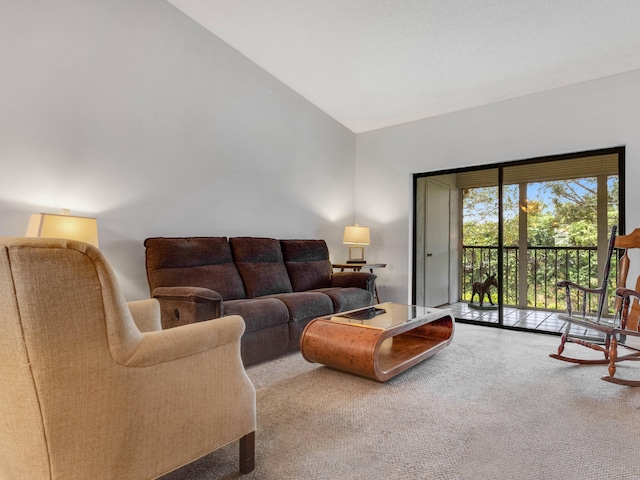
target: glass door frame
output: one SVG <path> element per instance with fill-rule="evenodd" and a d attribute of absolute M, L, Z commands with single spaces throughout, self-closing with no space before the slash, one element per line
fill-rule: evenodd
<path fill-rule="evenodd" d="M 418 194 L 418 181 L 423 178 L 493 169 L 497 169 L 498 177 L 498 269 L 499 278 L 503 278 L 504 268 L 504 248 L 503 244 L 504 234 L 504 218 L 503 191 L 504 169 L 509 167 L 573 159 L 603 155 L 617 154 L 618 172 L 618 234 L 624 234 L 626 213 L 625 200 L 625 146 L 614 147 L 541 157 L 468 167 L 433 171 L 413 175 L 413 224 L 412 247 L 412 303 L 416 304 L 418 283 L 417 274 L 417 254 L 418 250 L 417 241 L 417 235 L 419 224 L 418 213 L 421 209 L 417 208 Z M 503 295 L 503 282 L 499 282 L 499 286 L 497 290 L 498 298 L 498 327 L 522 330 L 530 330 L 525 328 L 504 326 Z M 484 322 L 477 322 L 470 320 L 460 319 L 461 322 L 488 324 Z"/>

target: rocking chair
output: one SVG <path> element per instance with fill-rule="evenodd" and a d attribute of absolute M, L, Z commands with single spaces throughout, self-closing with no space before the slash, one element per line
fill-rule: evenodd
<path fill-rule="evenodd" d="M 565 289 L 566 299 L 566 314 L 557 315 L 559 319 L 567 323 L 559 345 L 557 354 L 550 354 L 550 357 L 563 361 L 581 364 L 609 364 L 609 375 L 601 378 L 616 383 L 636 386 L 640 386 L 640 381 L 635 385 L 624 380 L 612 377 L 616 368 L 614 363 L 625 360 L 640 360 L 640 350 L 626 343 L 624 311 L 623 306 L 625 302 L 629 305 L 629 297 L 635 294 L 640 298 L 640 293 L 626 288 L 626 284 L 630 261 L 626 251 L 630 248 L 640 248 L 640 229 L 635 229 L 631 234 L 616 236 L 616 228 L 614 225 L 611 232 L 601 286 L 597 288 L 587 288 L 566 280 L 558 282 L 557 287 Z M 624 252 L 618 263 L 617 296 L 614 309 L 614 318 L 604 317 L 607 301 L 609 276 L 613 254 L 616 250 Z M 603 359 L 580 358 L 563 355 L 566 342 L 578 344 L 603 353 Z M 571 332 L 574 324 L 601 333 L 605 338 L 601 341 L 593 341 Z M 640 314 L 640 306 L 636 299 L 631 308 L 631 319 L 629 323 L 637 325 Z M 598 295 L 598 304 L 596 312 L 591 314 L 587 312 L 589 296 Z M 573 313 L 572 296 L 581 298 L 580 313 Z M 618 357 L 618 347 L 623 347 L 633 352 Z M 640 291 L 640 276 L 635 289 Z M 640 332 L 635 331 L 636 336 L 640 336 Z"/>

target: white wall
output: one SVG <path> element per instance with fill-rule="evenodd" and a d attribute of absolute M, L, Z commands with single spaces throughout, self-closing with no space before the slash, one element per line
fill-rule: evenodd
<path fill-rule="evenodd" d="M 335 261 L 343 261 L 347 250 L 341 243 L 343 225 L 354 222 L 354 186 L 355 135 L 350 132 L 163 0 L 58 0 L 50 2 L 3 0 L 0 18 L 0 163 L 0 236 L 24 236 L 30 212 L 58 213 L 60 208 L 70 208 L 72 214 L 98 217 L 101 249 L 116 271 L 128 299 L 148 298 L 143 242 L 149 236 L 236 235 L 269 236 L 277 238 L 325 238 Z"/>
<path fill-rule="evenodd" d="M 148 236 L 227 235 L 260 235 L 281 238 L 326 238 L 335 261 L 344 261 L 347 248 L 341 244 L 342 227 L 355 221 L 371 227 L 372 245 L 365 250 L 368 262 L 387 262 L 388 268 L 378 271 L 381 299 L 405 302 L 410 298 L 411 266 L 412 174 L 417 173 L 622 145 L 627 147 L 627 184 L 632 185 L 640 176 L 640 72 L 634 72 L 355 136 L 163 0 L 57 0 L 53 2 L 3 1 L 0 19 L 0 163 L 0 235 L 24 235 L 30 213 L 70 208 L 73 214 L 98 217 L 101 248 L 116 271 L 128 299 L 147 298 L 143 241 Z M 627 231 L 640 224 L 639 189 L 627 189 Z"/>
<path fill-rule="evenodd" d="M 633 208 L 640 203 L 640 188 L 634 188 L 640 178 L 640 70 L 559 89 L 358 135 L 356 151 L 356 210 L 358 223 L 372 227 L 372 243 L 367 252 L 368 260 L 389 263 L 387 269 L 379 271 L 379 289 L 382 300 L 404 302 L 411 299 L 411 277 L 412 211 L 413 205 L 412 174 L 425 172 L 618 146 L 626 146 L 626 226 L 628 232 L 640 225 L 640 209 Z"/>

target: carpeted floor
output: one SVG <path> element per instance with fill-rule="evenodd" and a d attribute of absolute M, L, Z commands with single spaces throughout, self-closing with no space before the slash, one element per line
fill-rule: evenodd
<path fill-rule="evenodd" d="M 618 386 L 599 380 L 607 366 L 578 366 L 551 359 L 547 355 L 557 349 L 558 337 L 458 324 L 452 344 L 433 357 L 384 384 L 338 372 L 305 361 L 298 353 L 247 369 L 257 391 L 256 471 L 242 477 L 238 472 L 238 447 L 236 442 L 166 476 L 162 480 L 258 479 L 263 480 L 362 480 L 555 479 L 640 479 L 640 389 Z M 619 374 L 640 378 L 640 362 L 620 363 Z M 586 348 L 572 345 L 573 351 L 591 353 Z"/>

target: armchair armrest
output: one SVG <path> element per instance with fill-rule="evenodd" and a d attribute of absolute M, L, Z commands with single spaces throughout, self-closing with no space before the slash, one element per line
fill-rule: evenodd
<path fill-rule="evenodd" d="M 213 322 L 201 322 L 170 329 L 143 333 L 141 340 L 129 356 L 122 363 L 127 366 L 134 367 L 144 367 L 169 362 L 188 357 L 232 343 L 238 343 L 236 350 L 239 357 L 239 343 L 245 328 L 244 320 L 239 315 L 232 315 L 217 319 Z"/>
<path fill-rule="evenodd" d="M 162 330 L 160 306 L 159 301 L 155 299 L 147 299 L 145 300 L 133 301 L 126 303 L 136 325 L 141 332 L 146 332 Z"/>
<path fill-rule="evenodd" d="M 375 280 L 377 277 L 375 274 L 363 272 L 335 272 L 331 278 L 331 287 L 355 287 L 367 290 L 375 296 Z"/>
<path fill-rule="evenodd" d="M 159 287 L 153 290 L 152 296 L 160 302 L 161 318 L 162 328 L 165 329 L 220 317 L 222 314 L 222 298 L 220 294 L 212 290 L 199 287 Z"/>

